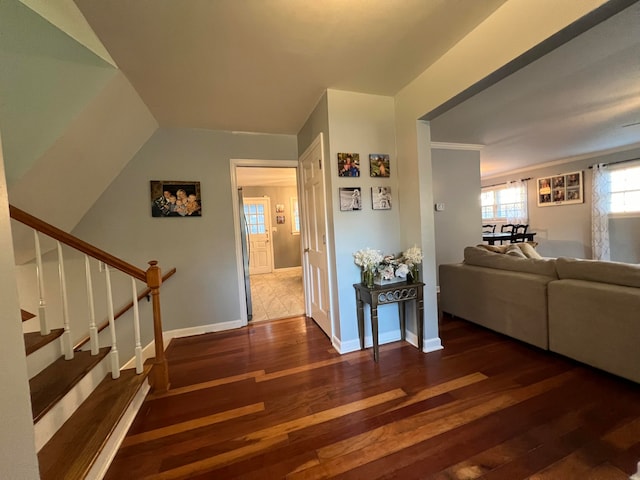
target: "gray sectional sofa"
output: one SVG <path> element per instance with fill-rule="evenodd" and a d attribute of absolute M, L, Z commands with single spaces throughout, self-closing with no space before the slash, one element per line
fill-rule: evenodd
<path fill-rule="evenodd" d="M 442 311 L 544 349 L 550 350 L 614 374 L 640 383 L 640 265 L 564 258 L 553 259 L 527 258 L 489 251 L 479 246 L 465 248 L 463 262 L 458 264 L 444 264 L 439 266 L 440 306 Z"/>

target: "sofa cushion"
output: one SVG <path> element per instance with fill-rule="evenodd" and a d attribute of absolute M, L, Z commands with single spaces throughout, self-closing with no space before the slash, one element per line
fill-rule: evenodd
<path fill-rule="evenodd" d="M 517 244 L 520 249 L 525 256 L 525 257 L 530 258 L 534 258 L 541 259 L 542 257 L 535 249 L 531 244 L 526 242 L 522 242 Z"/>
<path fill-rule="evenodd" d="M 517 258 L 527 258 L 527 257 L 519 247 L 517 244 L 510 244 L 505 251 L 505 254 L 513 256 Z"/>
<path fill-rule="evenodd" d="M 464 263 L 472 265 L 505 270 L 537 274 L 557 278 L 555 259 L 548 259 L 520 258 L 487 251 L 487 249 L 470 246 L 464 249 Z"/>
<path fill-rule="evenodd" d="M 510 246 L 508 245 L 494 245 L 482 244 L 478 244 L 477 247 L 485 249 L 485 250 L 497 253 L 505 253 L 507 248 Z"/>
<path fill-rule="evenodd" d="M 556 260 L 556 265 L 559 279 L 572 279 L 589 281 L 619 285 L 633 287 L 640 287 L 640 265 L 630 264 L 618 262 L 587 260 L 569 258 L 561 257 Z"/>

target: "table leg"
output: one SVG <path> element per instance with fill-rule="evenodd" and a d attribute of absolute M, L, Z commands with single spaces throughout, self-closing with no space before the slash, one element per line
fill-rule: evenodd
<path fill-rule="evenodd" d="M 378 316 L 377 305 L 371 305 L 371 319 L 373 340 L 374 360 L 376 362 L 378 362 L 379 356 L 378 323 Z"/>
<path fill-rule="evenodd" d="M 424 304 L 422 292 L 422 288 L 419 289 L 417 304 L 417 319 L 418 345 L 419 351 L 423 353 L 423 347 L 424 325 Z"/>
<path fill-rule="evenodd" d="M 362 351 L 365 347 L 364 319 L 363 302 L 358 292 L 357 295 L 357 313 L 358 329 L 361 348 Z"/>
<path fill-rule="evenodd" d="M 402 302 L 398 302 L 399 317 L 400 323 L 401 336 L 401 340 L 404 341 L 406 336 L 405 312 L 405 307 L 406 303 L 405 301 L 400 301 Z"/>

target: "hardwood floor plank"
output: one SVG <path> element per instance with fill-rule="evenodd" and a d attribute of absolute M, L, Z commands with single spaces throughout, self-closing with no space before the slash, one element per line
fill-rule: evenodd
<path fill-rule="evenodd" d="M 180 395 L 204 389 L 215 387 L 248 379 L 255 379 L 264 376 L 265 374 L 264 370 L 260 370 L 217 379 L 206 382 L 181 387 L 173 388 L 166 392 L 154 392 L 147 397 L 151 399 L 163 398 L 173 396 Z"/>
<path fill-rule="evenodd" d="M 264 411 L 264 403 L 258 403 L 208 416 L 185 422 L 180 423 L 134 435 L 129 436 L 122 442 L 122 447 L 127 447 L 141 443 L 150 441 L 207 426 L 226 421 L 250 414 Z"/>

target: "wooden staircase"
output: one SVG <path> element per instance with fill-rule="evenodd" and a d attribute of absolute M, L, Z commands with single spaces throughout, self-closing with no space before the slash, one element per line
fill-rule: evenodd
<path fill-rule="evenodd" d="M 98 369 L 112 347 L 102 347 L 95 356 L 89 351 L 75 350 L 73 359 L 67 361 L 62 355 L 30 380 L 30 385 L 33 421 L 38 433 L 37 424 L 62 402 L 67 402 L 61 410 L 76 409 L 69 417 L 38 452 L 41 478 L 45 480 L 99 478 L 106 469 L 117 448 L 118 439 L 114 439 L 114 433 L 121 429 L 121 437 L 125 433 L 132 418 L 132 413 L 127 423 L 126 415 L 128 409 L 138 410 L 133 404 L 136 396 L 144 397 L 149 389 L 147 378 L 151 368 L 150 364 L 146 365 L 142 374 L 136 374 L 135 369 L 122 370 L 118 379 L 111 378 L 111 374 L 103 374 L 100 383 L 77 408 L 68 397 L 79 398 L 84 394 L 78 390 L 81 381 Z M 42 335 L 38 332 L 30 332 L 23 334 L 27 356 L 59 339 L 63 329 L 53 329 L 50 334 Z M 36 316 L 23 311 L 23 322 Z M 110 441 L 115 444 L 110 451 L 105 450 Z"/>
<path fill-rule="evenodd" d="M 134 266 L 10 205 L 10 218 L 33 229 L 34 237 L 36 285 L 26 285 L 27 297 L 39 299 L 38 316 L 21 309 L 36 445 L 41 478 L 60 480 L 101 479 L 106 471 L 149 389 L 162 392 L 168 390 L 168 371 L 165 357 L 160 309 L 160 285 L 176 271 L 172 269 L 163 277 L 156 261 L 150 261 L 146 270 Z M 79 314 L 72 334 L 62 245 L 84 256 L 86 275 L 85 305 L 89 304 L 87 324 Z M 59 289 L 44 288 L 45 279 L 39 238 L 42 234 L 57 242 L 57 265 Z M 138 302 L 145 297 L 151 302 L 151 311 L 147 308 L 147 321 L 152 323 L 155 354 L 146 363 L 141 342 L 140 313 Z M 107 304 L 107 318 L 102 324 L 97 324 L 93 307 L 95 290 L 92 284 L 91 262 L 98 265 L 106 290 L 103 294 Z M 111 282 L 111 271 L 119 271 L 130 284 L 131 301 L 115 313 Z M 49 305 L 44 296 L 44 290 L 60 290 L 61 297 L 61 316 L 51 324 Z M 123 369 L 116 343 L 121 341 L 135 352 L 128 364 L 136 364 L 136 369 Z M 128 318 L 133 331 L 124 328 L 120 339 L 114 320 L 130 311 Z M 136 282 L 142 282 L 146 288 L 140 293 Z M 79 299 L 75 297 L 73 306 L 77 309 Z M 117 302 L 125 300 L 121 292 Z M 75 280 L 74 285 L 85 283 Z M 78 340 L 78 333 L 85 337 Z"/>

